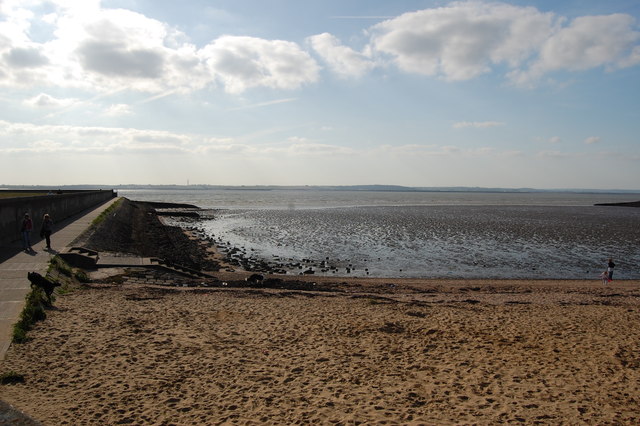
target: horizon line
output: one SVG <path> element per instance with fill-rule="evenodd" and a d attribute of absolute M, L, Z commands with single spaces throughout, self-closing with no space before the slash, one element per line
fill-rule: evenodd
<path fill-rule="evenodd" d="M 83 187 L 98 188 L 102 189 L 107 188 L 115 189 L 125 187 L 135 188 L 133 187 L 147 188 L 151 187 L 162 188 L 188 188 L 195 189 L 204 187 L 219 188 L 292 188 L 296 189 L 331 188 L 360 188 L 381 189 L 388 188 L 405 189 L 423 191 L 449 191 L 454 190 L 458 192 L 500 191 L 521 192 L 583 192 L 614 193 L 622 192 L 631 193 L 640 193 L 640 189 L 607 188 L 603 189 L 593 188 L 547 188 L 525 187 L 496 187 L 474 186 L 413 186 L 393 184 L 346 184 L 342 185 L 320 184 L 294 184 L 288 185 L 272 184 L 151 184 L 130 183 L 126 184 L 105 185 L 101 184 L 70 184 L 54 185 L 32 184 L 0 184 L 0 190 L 23 188 L 64 188 Z"/>

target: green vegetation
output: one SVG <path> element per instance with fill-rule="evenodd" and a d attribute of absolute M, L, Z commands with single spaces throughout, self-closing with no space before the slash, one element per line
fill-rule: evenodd
<path fill-rule="evenodd" d="M 97 217 L 92 221 L 91 227 L 95 227 L 101 223 L 114 211 L 119 207 L 124 199 L 120 198 L 105 210 Z"/>
<path fill-rule="evenodd" d="M 58 281 L 61 285 L 57 292 L 60 295 L 72 293 L 77 288 L 77 282 L 84 283 L 91 282 L 85 271 L 77 268 L 73 268 L 59 256 L 54 256 L 51 260 L 47 275 L 57 275 L 56 281 Z"/>
<path fill-rule="evenodd" d="M 42 289 L 38 288 L 34 288 L 27 294 L 25 306 L 20 315 L 19 321 L 14 325 L 13 330 L 12 341 L 15 343 L 24 343 L 27 339 L 27 333 L 36 322 L 46 319 L 46 314 L 44 309 L 45 301 L 45 295 Z"/>
<path fill-rule="evenodd" d="M 12 339 L 13 343 L 24 343 L 27 339 L 27 333 L 33 326 L 37 322 L 46 319 L 45 308 L 49 303 L 43 290 L 38 287 L 34 287 L 27 295 L 24 309 L 21 313 L 18 322 L 14 325 Z M 60 295 L 67 294 L 78 288 L 78 282 L 89 282 L 90 280 L 85 271 L 73 268 L 58 256 L 54 256 L 51 260 L 46 274 L 49 279 L 56 275 L 55 280 L 62 284 L 56 292 Z M 52 301 L 55 300 L 55 292 L 52 296 Z"/>
<path fill-rule="evenodd" d="M 13 192 L 8 192 L 0 191 L 0 199 L 5 198 L 31 197 L 47 195 L 47 192 L 37 193 Z"/>
<path fill-rule="evenodd" d="M 73 271 L 70 265 L 67 264 L 61 257 L 56 255 L 51 259 L 50 264 L 48 270 L 48 275 L 53 271 L 57 271 L 57 272 L 69 277 L 73 276 Z"/>
<path fill-rule="evenodd" d="M 91 281 L 89 277 L 85 271 L 80 269 L 78 269 L 74 272 L 74 276 L 76 280 L 82 283 L 87 283 Z"/>

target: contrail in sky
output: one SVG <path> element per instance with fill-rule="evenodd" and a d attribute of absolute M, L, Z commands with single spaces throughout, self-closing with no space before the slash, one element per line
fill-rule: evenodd
<path fill-rule="evenodd" d="M 296 101 L 298 99 L 296 98 L 285 98 L 283 99 L 276 100 L 265 102 L 242 106 L 234 108 L 228 109 L 228 111 L 234 111 L 247 109 L 256 108 L 267 106 L 283 103 Z"/>
<path fill-rule="evenodd" d="M 334 19 L 390 19 L 396 17 L 394 16 L 385 16 L 363 15 L 341 15 L 339 16 L 332 16 L 329 18 Z"/>

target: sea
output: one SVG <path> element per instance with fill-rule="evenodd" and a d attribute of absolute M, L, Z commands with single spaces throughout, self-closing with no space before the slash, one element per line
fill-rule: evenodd
<path fill-rule="evenodd" d="M 611 257 L 616 265 L 613 279 L 640 279 L 640 208 L 593 205 L 597 203 L 620 203 L 640 200 L 640 194 L 614 193 L 540 192 L 425 192 L 289 189 L 252 190 L 236 188 L 232 189 L 145 189 L 119 190 L 119 195 L 133 200 L 194 204 L 202 209 L 202 220 L 171 219 L 170 224 L 198 230 L 202 237 L 214 242 L 224 252 L 236 251 L 248 258 L 270 264 L 288 274 L 305 274 L 370 277 L 443 278 L 598 279 Z"/>

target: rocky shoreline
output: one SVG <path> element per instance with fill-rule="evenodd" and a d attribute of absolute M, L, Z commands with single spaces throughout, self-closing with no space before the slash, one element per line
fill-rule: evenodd
<path fill-rule="evenodd" d="M 251 258 L 244 250 L 223 245 L 201 233 L 196 224 L 200 217 L 199 207 L 187 204 L 161 203 L 133 201 L 125 198 L 119 207 L 113 212 L 97 227 L 77 240 L 74 244 L 102 253 L 114 255 L 133 255 L 143 257 L 157 257 L 167 262 L 211 274 L 215 279 L 204 279 L 190 280 L 155 271 L 142 271 L 130 267 L 126 273 L 117 274 L 133 283 L 140 282 L 139 277 L 146 276 L 144 282 L 171 283 L 168 285 L 195 287 L 234 287 L 271 288 L 295 290 L 336 291 L 339 287 L 343 287 L 344 283 L 315 282 L 292 276 L 287 277 L 278 275 L 285 272 L 263 261 Z M 193 226 L 182 227 L 167 225 L 160 217 L 180 218 Z M 105 277 L 99 281 L 108 281 L 111 277 Z"/>

